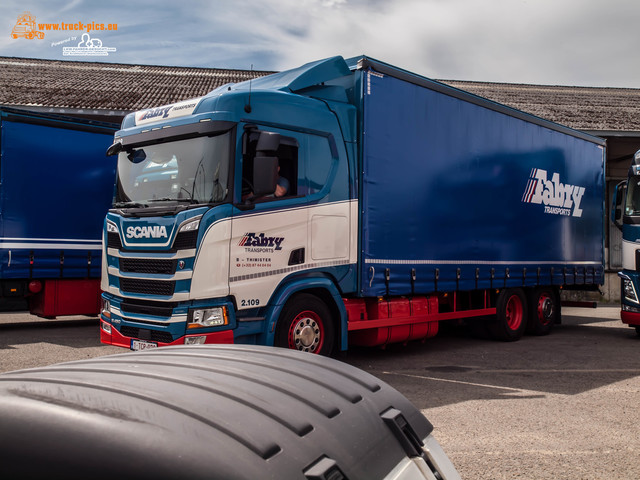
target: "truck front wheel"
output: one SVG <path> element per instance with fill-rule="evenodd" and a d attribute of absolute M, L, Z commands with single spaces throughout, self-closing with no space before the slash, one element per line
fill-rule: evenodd
<path fill-rule="evenodd" d="M 515 341 L 520 339 L 525 331 L 527 323 L 527 306 L 526 297 L 522 289 L 517 288 L 515 289 L 507 289 L 500 292 L 496 301 L 496 320 L 489 323 L 489 329 L 493 338 L 504 341 Z"/>
<path fill-rule="evenodd" d="M 276 346 L 304 351 L 317 354 L 328 355 L 332 354 L 335 336 L 335 331 L 329 308 L 316 296 L 302 293 L 292 298 L 285 306 L 278 322 L 276 330 L 275 341 Z"/>

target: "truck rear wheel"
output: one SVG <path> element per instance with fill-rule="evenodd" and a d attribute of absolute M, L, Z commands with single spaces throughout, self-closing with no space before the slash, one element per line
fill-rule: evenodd
<path fill-rule="evenodd" d="M 278 322 L 276 330 L 275 341 L 276 346 L 298 350 L 317 354 L 330 355 L 333 350 L 335 331 L 329 308 L 316 296 L 302 293 L 292 298 L 285 306 Z"/>
<path fill-rule="evenodd" d="M 505 341 L 516 341 L 520 339 L 525 331 L 527 323 L 527 306 L 526 297 L 522 289 L 503 289 L 499 294 L 496 303 L 496 321 L 489 323 L 489 331 L 494 339 Z"/>
<path fill-rule="evenodd" d="M 560 317 L 560 302 L 558 293 L 555 289 L 547 287 L 533 289 L 530 293 L 529 298 L 529 316 L 527 326 L 527 333 L 534 335 L 546 335 L 550 333 L 554 325 Z"/>

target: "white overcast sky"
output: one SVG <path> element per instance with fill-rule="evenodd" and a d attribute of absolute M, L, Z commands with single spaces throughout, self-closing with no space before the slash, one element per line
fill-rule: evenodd
<path fill-rule="evenodd" d="M 111 62 L 117 63 L 247 69 L 266 70 L 283 70 L 314 60 L 336 55 L 350 57 L 364 54 L 434 79 L 444 79 L 562 85 L 640 87 L 640 0 L 216 0 L 100 0 L 1 0 L 0 5 L 0 56 Z M 39 23 L 116 23 L 118 30 L 90 34 L 101 39 L 103 47 L 117 48 L 106 57 L 62 57 L 63 46 L 78 46 L 70 38 L 83 32 L 46 32 L 43 40 L 10 37 L 19 13 L 29 10 Z"/>

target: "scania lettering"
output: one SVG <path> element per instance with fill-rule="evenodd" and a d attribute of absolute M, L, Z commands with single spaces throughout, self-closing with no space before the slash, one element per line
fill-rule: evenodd
<path fill-rule="evenodd" d="M 443 321 L 466 323 L 503 341 L 517 340 L 526 332 L 543 336 L 560 320 L 560 289 L 595 289 L 603 283 L 604 141 L 447 86 L 367 57 L 334 57 L 250 81 L 222 86 L 203 97 L 130 114 L 107 152 L 118 157 L 115 201 L 105 220 L 101 341 L 137 350 L 174 344 L 229 343 L 276 345 L 325 355 L 355 345 L 371 346 L 432 338 Z"/>
<path fill-rule="evenodd" d="M 166 227 L 162 226 L 158 226 L 148 227 L 127 227 L 127 237 L 132 238 L 167 238 L 167 234 Z"/>

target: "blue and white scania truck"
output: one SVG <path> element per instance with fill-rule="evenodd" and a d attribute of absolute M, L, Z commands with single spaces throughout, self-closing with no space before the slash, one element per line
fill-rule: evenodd
<path fill-rule="evenodd" d="M 634 156 L 628 174 L 628 179 L 617 185 L 614 194 L 612 205 L 611 219 L 622 232 L 622 262 L 623 270 L 617 274 L 621 279 L 621 319 L 623 323 L 635 328 L 636 332 L 640 335 L 640 192 L 640 150 Z"/>
<path fill-rule="evenodd" d="M 101 342 L 136 349 L 176 344 L 251 343 L 282 346 L 322 354 L 356 345 L 372 346 L 423 339 L 436 335 L 441 320 L 472 321 L 500 340 L 517 340 L 523 333 L 546 334 L 560 319 L 560 288 L 597 289 L 604 277 L 604 141 L 467 93 L 367 57 L 346 60 L 337 56 L 243 83 L 223 86 L 201 98 L 133 113 L 126 117 L 108 153 L 118 156 L 116 200 L 105 221 L 102 289 Z M 289 185 L 285 196 L 275 189 L 284 177 Z"/>

